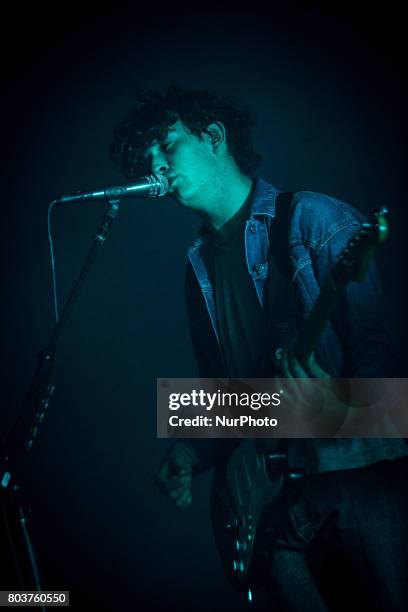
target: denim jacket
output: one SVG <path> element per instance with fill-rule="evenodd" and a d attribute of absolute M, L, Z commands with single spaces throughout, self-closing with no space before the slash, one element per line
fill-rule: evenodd
<path fill-rule="evenodd" d="M 333 268 L 338 256 L 361 226 L 365 217 L 350 205 L 331 197 L 317 193 L 305 191 L 295 193 L 284 203 L 279 203 L 283 194 L 261 178 L 257 178 L 249 217 L 245 229 L 245 247 L 248 272 L 252 279 L 261 306 L 265 309 L 271 330 L 275 331 L 285 320 L 285 304 L 276 306 L 276 301 L 268 299 L 273 292 L 276 276 L 270 264 L 270 253 L 278 237 L 286 252 L 288 264 L 287 275 L 293 292 L 295 328 L 299 330 L 311 311 L 326 276 Z M 373 261 L 363 282 L 350 282 L 342 292 L 335 308 L 319 339 L 314 353 L 318 362 L 332 377 L 397 377 L 397 363 L 390 336 L 386 326 L 377 271 Z M 204 230 L 188 251 L 189 261 L 186 274 L 186 298 L 193 345 L 201 377 L 228 376 L 221 355 L 214 296 L 208 264 L 207 237 Z M 353 467 L 396 455 L 393 451 L 373 451 L 373 440 L 361 441 L 368 451 L 365 458 L 361 457 L 361 448 L 354 459 L 355 449 L 348 448 L 348 462 L 338 461 L 339 467 L 349 467 L 351 457 Z M 192 442 L 203 468 L 211 463 L 208 453 L 208 440 L 196 440 Z M 289 206 L 285 213 L 288 223 L 284 227 L 285 236 L 274 236 L 273 232 L 279 206 Z M 319 471 L 333 465 L 333 444 L 340 441 L 327 440 L 323 445 L 331 448 L 330 459 L 314 458 L 312 471 Z M 407 446 L 401 441 L 388 440 L 390 448 L 398 441 L 405 454 Z M 343 440 L 349 446 L 356 440 Z M 276 338 L 276 334 L 271 334 L 271 344 Z M 266 369 L 260 376 L 269 374 Z"/>

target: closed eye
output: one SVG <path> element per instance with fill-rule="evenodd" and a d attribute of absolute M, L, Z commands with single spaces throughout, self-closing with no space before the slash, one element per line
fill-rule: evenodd
<path fill-rule="evenodd" d="M 162 143 L 161 146 L 162 150 L 167 151 L 173 143 L 174 142 L 168 142 L 166 143 Z"/>

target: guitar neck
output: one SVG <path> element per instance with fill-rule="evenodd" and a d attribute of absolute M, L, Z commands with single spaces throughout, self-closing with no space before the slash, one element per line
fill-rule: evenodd
<path fill-rule="evenodd" d="M 347 245 L 340 254 L 334 268 L 325 280 L 319 296 L 315 303 L 300 335 L 295 344 L 294 349 L 295 354 L 300 363 L 305 363 L 312 353 L 319 337 L 327 322 L 341 292 L 348 283 L 353 280 L 359 282 L 363 281 L 376 247 L 383 243 L 388 237 L 388 226 L 386 218 L 388 210 L 383 207 L 373 214 L 370 223 L 363 222 L 359 231 L 348 241 Z"/>

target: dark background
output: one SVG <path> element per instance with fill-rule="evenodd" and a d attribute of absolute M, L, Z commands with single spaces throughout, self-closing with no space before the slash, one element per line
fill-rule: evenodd
<path fill-rule="evenodd" d="M 256 142 L 264 161 L 260 174 L 281 189 L 318 191 L 338 197 L 368 212 L 385 203 L 390 209 L 391 239 L 378 255 L 390 323 L 406 369 L 405 213 L 405 99 L 401 16 L 382 7 L 361 12 L 350 6 L 306 9 L 300 5 L 270 6 L 269 11 L 226 7 L 144 9 L 117 4 L 92 11 L 84 5 L 12 14 L 7 26 L 10 36 L 3 50 L 6 107 L 3 113 L 3 244 L 2 356 L 4 428 L 12 419 L 34 372 L 37 352 L 47 343 L 53 323 L 50 263 L 46 226 L 47 205 L 57 195 L 124 182 L 106 155 L 112 128 L 131 105 L 135 86 L 160 88 L 172 82 L 194 87 L 211 87 L 259 112 Z M 199 224 L 195 216 L 166 198 L 153 201 L 124 200 L 118 220 L 85 285 L 58 347 L 54 400 L 26 472 L 26 489 L 32 509 L 33 536 L 41 563 L 45 589 L 71 589 L 72 608 L 132 610 L 143 605 L 150 609 L 244 609 L 245 600 L 226 583 L 213 545 L 207 509 L 209 473 L 196 479 L 193 507 L 185 512 L 175 509 L 155 491 L 152 480 L 168 443 L 156 440 L 155 377 L 195 376 L 196 371 L 189 340 L 183 297 L 185 254 Z M 103 212 L 103 204 L 91 203 L 55 210 L 53 224 L 60 303 L 64 301 L 82 264 Z M 262 608 L 265 596 L 259 595 L 254 609 Z"/>

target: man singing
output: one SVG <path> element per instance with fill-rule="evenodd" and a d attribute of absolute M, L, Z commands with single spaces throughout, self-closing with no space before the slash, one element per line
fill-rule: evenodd
<path fill-rule="evenodd" d="M 259 378 L 280 375 L 287 378 L 377 378 L 398 376 L 397 363 L 384 321 L 377 272 L 372 264 L 363 283 L 351 283 L 345 288 L 319 338 L 312 357 L 302 364 L 291 350 L 285 350 L 278 366 L 275 353 L 277 337 L 289 347 L 309 314 L 326 277 L 349 240 L 358 230 L 364 217 L 355 209 L 342 201 L 313 192 L 284 193 L 255 175 L 261 159 L 254 150 L 251 131 L 255 117 L 209 91 L 192 91 L 170 86 L 165 93 L 138 90 L 135 107 L 116 129 L 109 154 L 127 178 L 151 172 L 168 177 L 170 196 L 183 206 L 193 209 L 204 221 L 200 233 L 189 250 L 186 277 L 186 297 L 193 345 L 201 377 Z M 279 610 L 336 610 L 345 605 L 345 584 L 356 589 L 356 600 L 376 610 L 408 610 L 408 505 L 405 493 L 408 446 L 403 439 L 295 439 L 288 444 L 288 461 L 301 465 L 305 475 L 288 507 L 265 563 L 266 584 Z M 232 445 L 224 440 L 184 440 L 173 445 L 157 475 L 157 485 L 179 508 L 187 508 L 192 502 L 192 476 L 214 466 L 216 483 L 221 476 Z M 341 402 L 335 394 L 326 396 L 326 405 L 338 408 Z"/>

